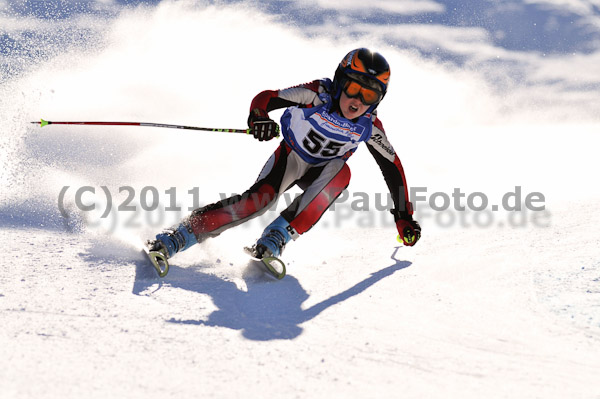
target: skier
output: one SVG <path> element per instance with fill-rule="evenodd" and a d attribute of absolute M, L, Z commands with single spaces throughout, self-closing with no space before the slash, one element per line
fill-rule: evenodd
<path fill-rule="evenodd" d="M 161 253 L 166 259 L 228 229 L 264 213 L 287 190 L 296 184 L 304 191 L 264 231 L 262 235 L 249 250 L 255 258 L 279 257 L 287 243 L 305 233 L 312 227 L 349 184 L 350 170 L 346 162 L 361 142 L 365 142 L 380 168 L 391 194 L 395 208 L 391 210 L 403 245 L 412 246 L 420 239 L 421 229 L 417 221 L 413 220 L 413 210 L 409 198 L 403 168 L 376 115 L 376 108 L 386 93 L 390 76 L 390 66 L 382 55 L 363 48 L 350 51 L 338 65 L 333 81 L 324 79 L 277 91 L 265 90 L 252 100 L 248 124 L 254 137 L 260 141 L 270 140 L 279 135 L 279 125 L 267 115 L 274 109 L 287 108 L 281 118 L 283 140 L 268 160 L 254 184 L 246 192 L 195 210 L 179 224 L 158 234 L 155 239 L 147 243 L 149 251 Z"/>

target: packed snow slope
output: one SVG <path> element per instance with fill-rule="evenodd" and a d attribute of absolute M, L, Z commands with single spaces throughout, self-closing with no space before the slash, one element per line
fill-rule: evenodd
<path fill-rule="evenodd" d="M 0 380 L 2 398 L 329 397 L 600 398 L 600 189 L 597 184 L 599 132 L 598 1 L 529 0 L 525 2 L 377 1 L 368 9 L 360 2 L 348 2 L 343 9 L 335 2 L 134 2 L 112 1 L 21 3 L 0 2 L 0 122 L 0 242 L 4 243 L 0 265 Z M 135 127 L 35 126 L 34 120 L 138 121 L 243 129 L 250 101 L 259 91 L 286 87 L 329 75 L 346 52 L 361 45 L 383 52 L 393 68 L 390 90 L 379 108 L 379 115 L 404 166 L 424 235 L 413 249 L 398 245 L 383 180 L 373 159 L 363 147 L 348 161 L 353 174 L 349 189 L 315 227 L 285 249 L 288 276 L 277 282 L 248 261 L 242 251 L 298 192 L 293 190 L 262 217 L 174 257 L 168 277 L 158 279 L 139 253 L 140 244 L 200 206 L 249 188 L 278 141 L 258 142 L 246 135 Z M 461 4 L 477 4 L 470 15 Z M 553 48 L 551 37 L 564 38 Z"/>

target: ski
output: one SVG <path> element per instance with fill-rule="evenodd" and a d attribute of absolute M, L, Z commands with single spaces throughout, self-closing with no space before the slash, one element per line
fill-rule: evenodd
<path fill-rule="evenodd" d="M 284 262 L 280 259 L 276 257 L 265 257 L 259 260 L 269 273 L 273 276 L 279 280 L 286 276 L 286 268 Z"/>
<path fill-rule="evenodd" d="M 148 248 L 144 246 L 143 251 L 160 277 L 165 277 L 169 270 L 169 266 L 167 258 L 162 252 L 158 251 L 150 251 Z"/>
<path fill-rule="evenodd" d="M 251 259 L 258 264 L 271 275 L 280 281 L 286 274 L 286 268 L 284 262 L 280 259 L 276 257 L 270 256 L 259 258 L 257 257 L 255 247 L 245 247 L 244 249 L 247 254 L 250 255 Z"/>

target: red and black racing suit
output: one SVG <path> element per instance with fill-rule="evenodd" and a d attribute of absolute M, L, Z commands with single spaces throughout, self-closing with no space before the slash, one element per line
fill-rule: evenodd
<path fill-rule="evenodd" d="M 315 165 L 310 165 L 303 162 L 286 142 L 282 141 L 280 145 L 265 165 L 256 182 L 242 194 L 231 197 L 195 210 L 184 223 L 192 230 L 199 242 L 208 237 L 213 237 L 230 228 L 262 214 L 287 190 L 296 184 L 304 191 L 281 214 L 292 228 L 292 237 L 296 238 L 311 228 L 349 184 L 350 178 L 350 171 L 345 159 L 340 158 Z M 392 212 L 396 220 L 410 218 L 413 212 L 409 199 L 406 181 L 402 165 L 387 137 L 380 121 L 374 112 L 372 117 L 373 125 L 371 137 L 365 144 L 379 166 L 391 194 L 395 208 Z M 309 83 L 277 91 L 266 90 L 258 94 L 251 103 L 251 112 L 267 115 L 272 110 L 293 106 L 310 107 L 322 104 L 318 95 L 327 89 L 320 79 Z"/>

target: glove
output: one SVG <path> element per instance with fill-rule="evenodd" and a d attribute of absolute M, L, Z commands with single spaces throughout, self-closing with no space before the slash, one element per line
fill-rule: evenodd
<path fill-rule="evenodd" d="M 418 222 L 413 220 L 400 219 L 395 222 L 399 233 L 398 240 L 402 242 L 406 246 L 414 246 L 420 238 L 421 234 L 421 228 Z"/>
<path fill-rule="evenodd" d="M 271 119 L 268 116 L 264 111 L 258 109 L 254 109 L 251 113 L 248 119 L 248 124 L 254 137 L 260 141 L 267 141 L 279 135 L 279 125 Z"/>

